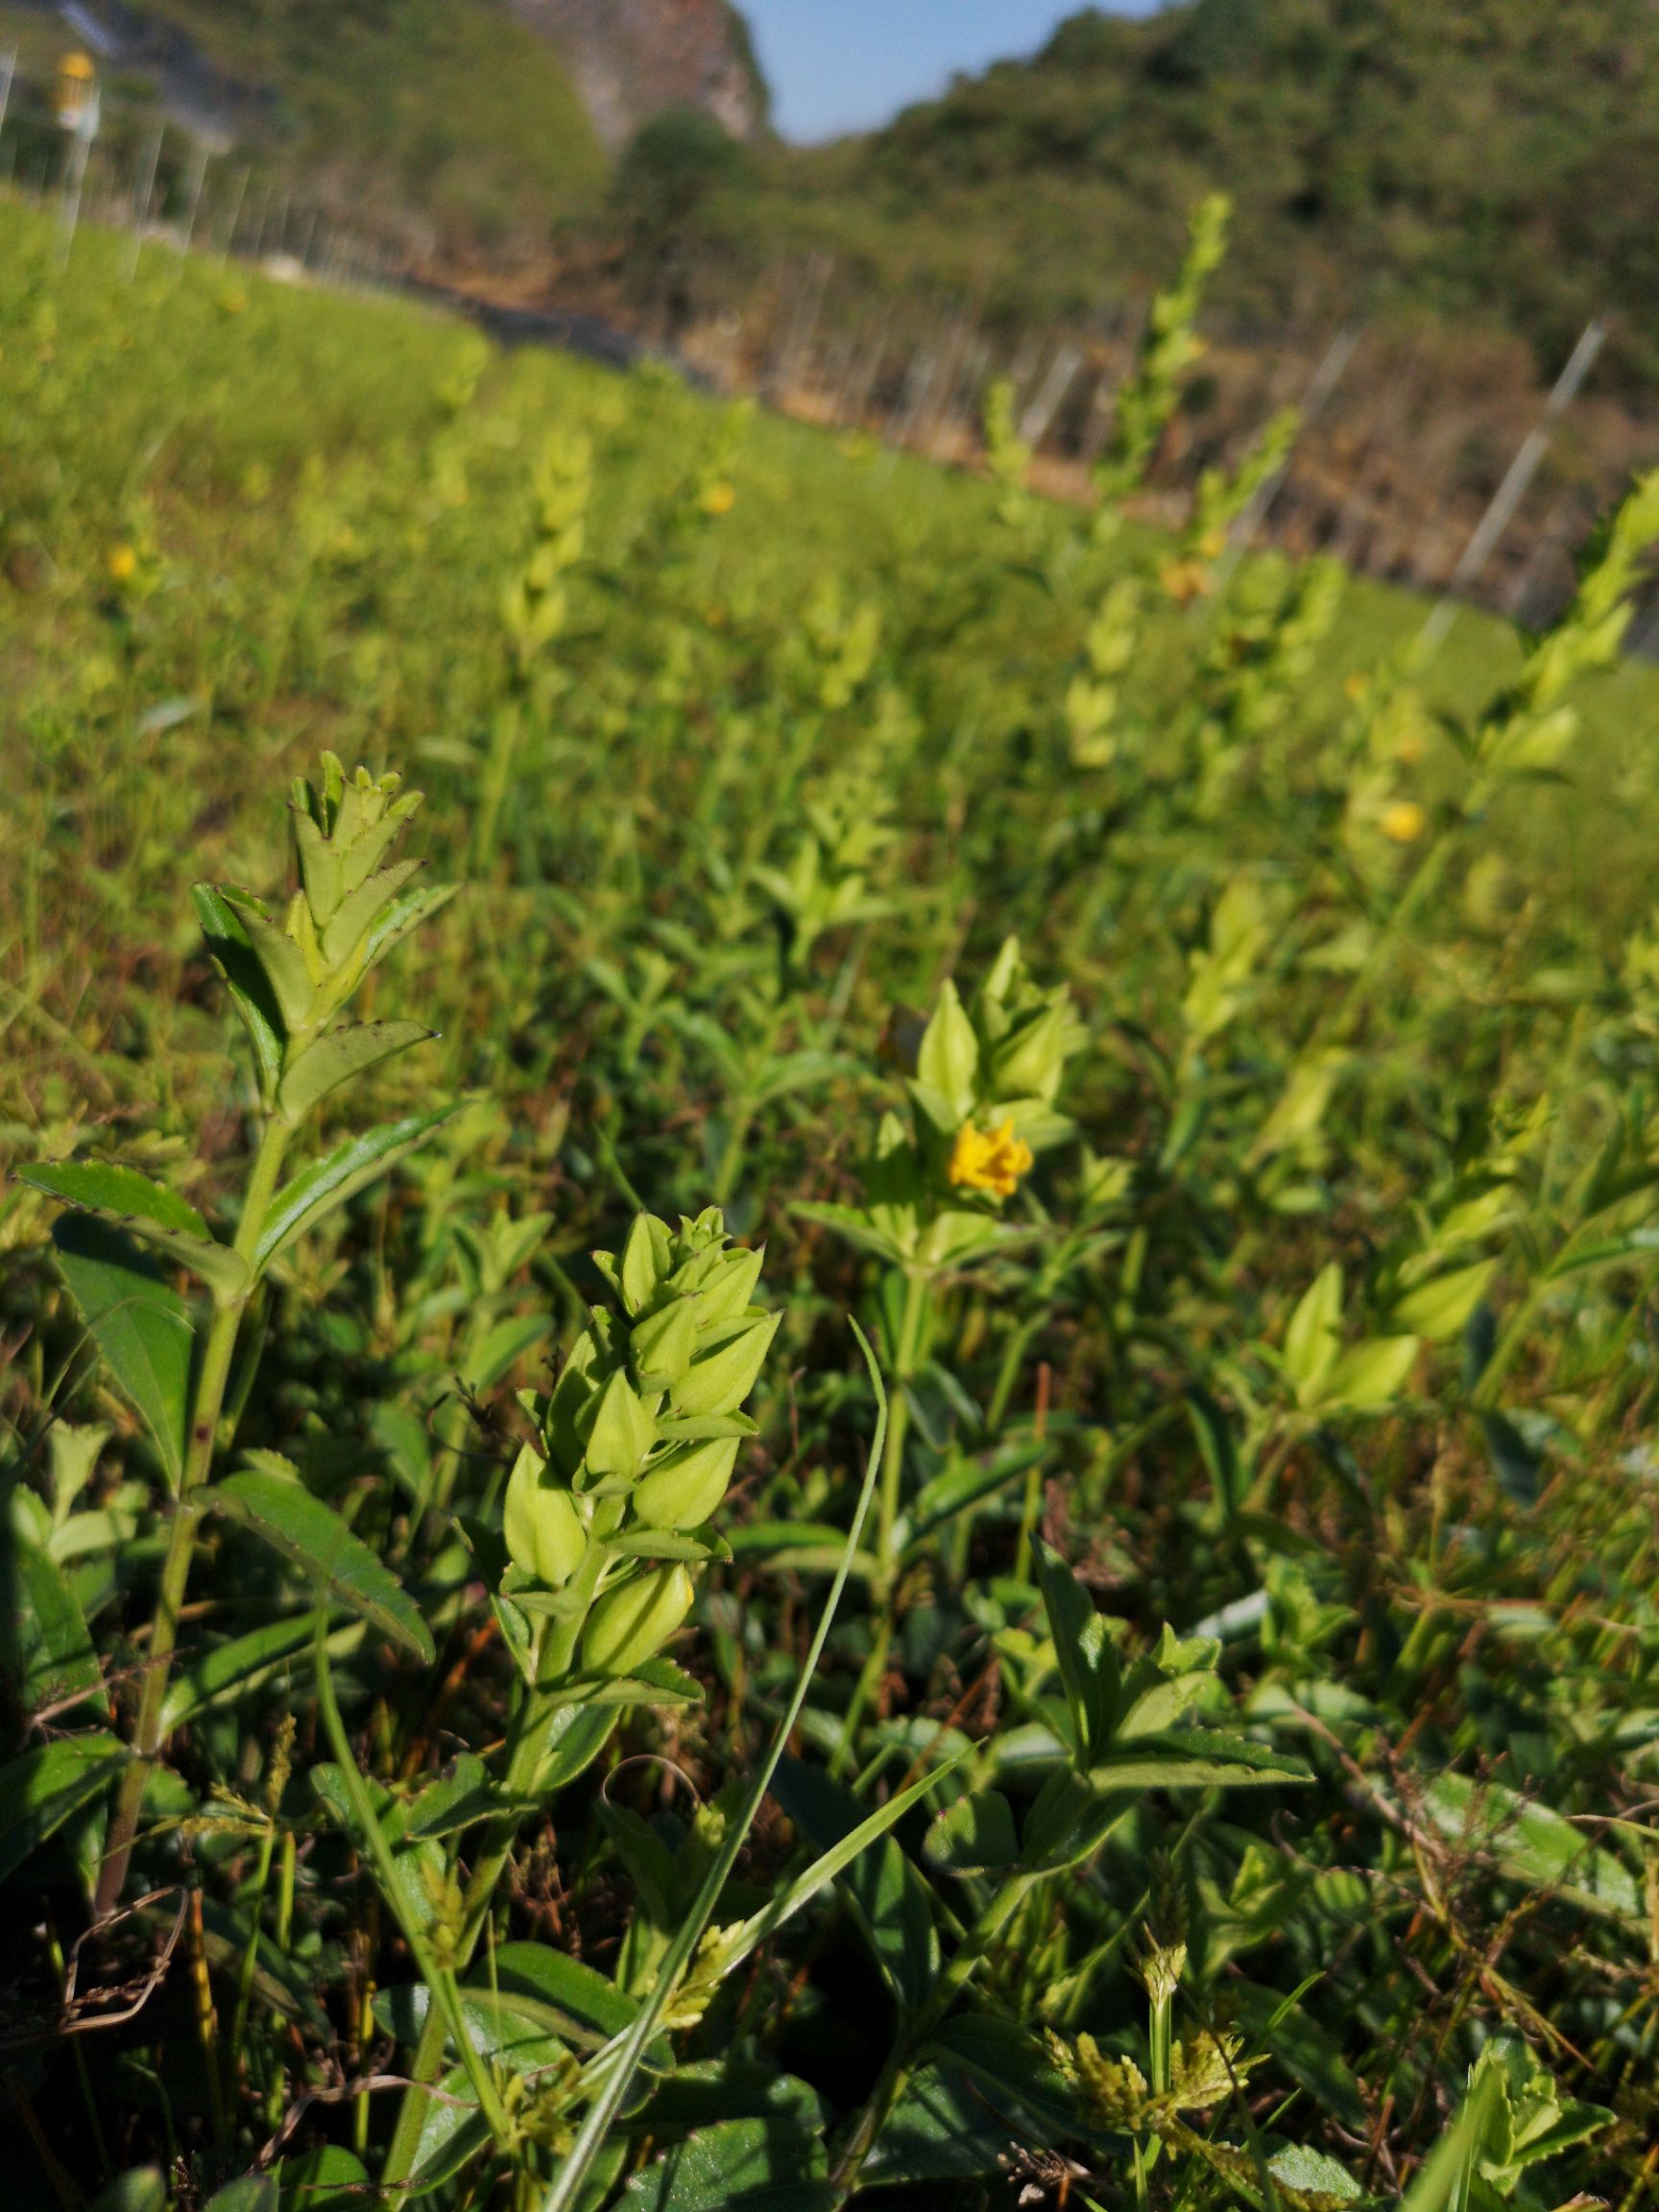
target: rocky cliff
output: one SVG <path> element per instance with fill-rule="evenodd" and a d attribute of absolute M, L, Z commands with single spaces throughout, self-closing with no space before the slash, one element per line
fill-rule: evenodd
<path fill-rule="evenodd" d="M 744 20 L 728 0 L 508 0 L 516 15 L 557 46 L 575 79 L 601 140 L 614 150 L 649 116 L 670 106 L 691 106 L 709 113 L 734 137 L 748 139 L 762 130 L 766 117 L 766 89 L 754 60 Z"/>

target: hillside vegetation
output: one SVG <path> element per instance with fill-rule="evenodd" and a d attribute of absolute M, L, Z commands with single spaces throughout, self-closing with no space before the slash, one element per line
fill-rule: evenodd
<path fill-rule="evenodd" d="M 0 2105 L 18 2212 L 1651 2212 L 1658 2126 L 1659 947 L 1653 906 L 1659 681 L 1620 659 L 1631 596 L 1659 530 L 1659 475 L 1610 517 L 1562 622 L 1533 640 L 1467 615 L 1436 655 L 1415 604 L 1316 563 L 1225 558 L 1252 474 L 1214 474 L 1175 534 L 1128 515 L 1190 369 L 1213 205 L 1119 395 L 1090 513 L 1036 501 L 1004 392 L 989 417 L 994 481 L 956 477 L 701 397 L 654 365 L 621 378 L 545 353 L 502 354 L 437 314 L 273 282 L 85 228 L 64 270 L 51 216 L 0 210 Z"/>
<path fill-rule="evenodd" d="M 592 211 L 603 191 L 608 166 L 582 100 L 557 50 L 515 16 L 503 0 L 138 0 L 129 15 L 156 34 L 179 34 L 228 81 L 227 115 L 242 140 L 242 156 L 281 177 L 296 195 L 328 201 L 362 230 L 399 238 L 424 227 L 440 247 L 466 252 L 547 242 L 551 229 Z M 37 59 L 49 42 L 63 51 L 71 33 L 58 23 L 48 42 L 38 14 L 13 8 L 0 14 L 28 35 L 28 52 Z M 119 108 L 143 100 L 147 70 L 144 63 L 117 75 Z"/>
<path fill-rule="evenodd" d="M 864 138 L 781 156 L 773 171 L 767 214 L 778 234 L 834 245 L 852 265 L 888 286 L 932 275 L 1008 318 L 1080 317 L 1146 292 L 1199 192 L 1225 188 L 1239 206 L 1238 249 L 1218 294 L 1237 315 L 1276 320 L 1292 311 L 1327 319 L 1390 304 L 1522 331 L 1552 369 L 1592 312 L 1621 313 L 1620 352 L 1628 373 L 1649 380 L 1659 369 L 1650 315 L 1659 240 L 1659 11 L 1644 0 L 1190 0 L 1138 21 L 1086 10 L 1066 22 L 1033 60 L 1001 62 Z"/>

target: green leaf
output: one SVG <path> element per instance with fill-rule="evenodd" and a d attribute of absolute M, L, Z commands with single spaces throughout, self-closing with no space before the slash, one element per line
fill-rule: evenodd
<path fill-rule="evenodd" d="M 358 2212 L 373 2194 L 365 2168 L 354 2154 L 339 2146 L 329 2145 L 278 2161 L 271 2172 L 278 2186 L 280 2212 Z"/>
<path fill-rule="evenodd" d="M 552 1326 L 552 1316 L 543 1312 L 510 1316 L 490 1330 L 476 1351 L 467 1357 L 466 1379 L 472 1390 L 481 1393 L 492 1389 L 527 1351 L 548 1334 Z"/>
<path fill-rule="evenodd" d="M 410 1840 L 420 1841 L 460 1833 L 482 1819 L 508 1812 L 519 1813 L 535 1809 L 536 1798 L 512 1799 L 491 1780 L 482 1761 L 471 1753 L 462 1753 L 406 1807 L 400 1833 Z"/>
<path fill-rule="evenodd" d="M 1089 1782 L 1096 1792 L 1216 1786 L 1249 1787 L 1282 1783 L 1307 1784 L 1314 1779 L 1312 1769 L 1300 1758 L 1225 1732 L 1194 1728 L 1160 1737 L 1136 1738 L 1089 1769 Z"/>
<path fill-rule="evenodd" d="M 226 2184 L 207 2200 L 203 2212 L 278 2212 L 279 2200 L 278 2182 L 272 2173 L 244 2175 Z"/>
<path fill-rule="evenodd" d="M 288 1243 L 393 1167 L 461 1110 L 459 1104 L 450 1104 L 373 1129 L 350 1139 L 290 1181 L 276 1197 L 254 1254 L 254 1273 L 261 1273 Z"/>
<path fill-rule="evenodd" d="M 252 896 L 233 886 L 220 886 L 221 895 L 234 912 L 253 956 L 268 982 L 287 1034 L 302 1029 L 313 1014 L 317 993 L 301 946 L 278 926 Z"/>
<path fill-rule="evenodd" d="M 1286 1328 L 1284 1349 L 1285 1370 L 1300 1404 L 1312 1404 L 1339 1351 L 1339 1334 L 1343 1298 L 1341 1266 L 1333 1261 L 1322 1269 L 1299 1302 Z"/>
<path fill-rule="evenodd" d="M 1593 1914 L 1623 1921 L 1634 1930 L 1646 1926 L 1646 1911 L 1639 1881 L 1617 1856 L 1596 1845 L 1584 1830 L 1545 1804 L 1524 1799 L 1497 1783 L 1479 1784 L 1462 1774 L 1442 1773 L 1431 1783 L 1424 1798 L 1427 1810 L 1441 1834 L 1460 1846 L 1491 1852 L 1503 1873 L 1535 1892 L 1547 1890 Z"/>
<path fill-rule="evenodd" d="M 478 2108 L 470 2080 L 463 2066 L 450 2068 L 435 2085 L 443 2096 L 429 2098 L 424 2109 L 408 2193 L 411 2202 L 417 2202 L 463 2171 L 493 2141 L 489 2127 Z"/>
<path fill-rule="evenodd" d="M 836 1204 L 797 1202 L 789 1210 L 799 1217 L 830 1229 L 857 1248 L 893 1264 L 902 1264 L 913 1249 L 916 1239 L 913 1222 L 907 1238 L 900 1240 L 876 1225 L 866 1211 Z"/>
<path fill-rule="evenodd" d="M 163 1709 L 162 1733 L 170 1734 L 197 1713 L 254 1688 L 298 1660 L 301 1671 L 308 1671 L 308 1653 L 315 1627 L 308 1612 L 269 1623 L 247 1634 L 194 1651 L 174 1669 Z M 345 1656 L 362 1641 L 363 1627 L 355 1623 L 330 1638 L 330 1656 Z"/>
<path fill-rule="evenodd" d="M 936 1816 L 923 1844 L 924 1856 L 940 1870 L 959 1875 L 977 1875 L 1003 1870 L 1015 1864 L 1019 1856 L 1019 1840 L 1009 1801 L 998 1791 L 986 1789 L 962 1797 Z"/>
<path fill-rule="evenodd" d="M 1461 1331 L 1479 1305 L 1498 1264 L 1496 1260 L 1486 1260 L 1434 1278 L 1396 1302 L 1394 1316 L 1403 1328 L 1433 1342 Z"/>
<path fill-rule="evenodd" d="M 128 1750 L 116 1738 L 103 1731 L 60 1739 L 20 1755 L 0 1767 L 0 1881 L 7 1877 L 76 1813 L 101 1794 L 128 1760 Z"/>
<path fill-rule="evenodd" d="M 231 996 L 232 1002 L 248 1033 L 253 1052 L 262 1099 L 273 1101 L 280 1072 L 287 1033 L 280 1008 L 237 911 L 215 886 L 200 882 L 192 888 L 192 901 L 210 953 Z"/>
<path fill-rule="evenodd" d="M 400 860 L 368 878 L 347 896 L 322 930 L 321 947 L 325 959 L 334 966 L 343 963 L 368 932 L 373 922 L 392 902 L 422 864 L 418 858 Z"/>
<path fill-rule="evenodd" d="M 167 2212 L 169 2194 L 166 2178 L 159 2168 L 150 2166 L 131 2169 L 113 2177 L 93 2200 L 91 2212 Z M 221 2198 L 215 2197 L 211 2204 L 218 2205 Z M 275 2207 L 274 2191 L 271 2201 Z"/>
<path fill-rule="evenodd" d="M 1419 1350 L 1419 1339 L 1415 1334 L 1365 1340 L 1339 1355 L 1305 1403 L 1371 1411 L 1393 1401 L 1403 1390 Z"/>
<path fill-rule="evenodd" d="M 277 1105 L 285 1120 L 296 1124 L 314 1105 L 357 1074 L 437 1034 L 419 1022 L 402 1020 L 353 1024 L 336 1029 L 313 1043 L 292 1063 L 278 1084 Z"/>
<path fill-rule="evenodd" d="M 141 1223 L 205 1241 L 211 1233 L 200 1213 L 181 1196 L 128 1166 L 95 1162 L 28 1164 L 15 1169 L 19 1179 L 33 1188 L 72 1206 L 106 1215 L 134 1229 Z"/>
<path fill-rule="evenodd" d="M 166 1472 L 176 1486 L 181 1478 L 187 1428 L 194 1333 L 186 1302 L 163 1279 L 155 1262 L 120 1232 L 93 1216 L 65 1215 L 53 1225 L 53 1238 L 64 1278 L 108 1368 L 152 1432 Z"/>
<path fill-rule="evenodd" d="M 461 2008 L 470 2042 L 482 2055 L 519 2074 L 558 2068 L 568 2054 L 568 2044 L 559 2031 L 559 2021 L 541 2001 L 499 1990 L 480 1987 L 461 1991 Z M 431 2008 L 430 1989 L 422 1983 L 376 1993 L 373 2006 L 376 2021 L 401 2043 L 411 2047 L 418 2044 Z"/>
<path fill-rule="evenodd" d="M 364 974 L 373 967 L 422 921 L 431 917 L 458 893 L 459 885 L 408 887 L 380 911 L 365 938 Z"/>
<path fill-rule="evenodd" d="M 828 2152 L 822 2131 L 808 2131 L 794 2114 L 721 2122 L 694 2133 L 630 2179 L 619 2202 L 630 2212 L 831 2212 L 845 2192 L 811 2185 L 828 2171 Z"/>
<path fill-rule="evenodd" d="M 1362 2192 L 1348 2171 L 1326 2153 L 1300 2144 L 1278 2152 L 1268 2159 L 1268 2169 L 1278 2185 L 1298 2200 L 1316 2200 L 1323 2203 L 1338 2203 L 1360 2199 Z"/>
<path fill-rule="evenodd" d="M 23 1706 L 30 1712 L 101 1690 L 103 1677 L 84 1615 L 58 1563 L 18 1525 L 22 1516 L 14 1514 L 12 1537 L 14 1582 L 13 1605 L 0 1622 L 8 1671 Z"/>
<path fill-rule="evenodd" d="M 571 1706 L 557 1711 L 549 1723 L 544 1753 L 535 1782 L 536 1792 L 544 1799 L 578 1777 L 603 1750 L 621 1717 L 615 1708 Z"/>
<path fill-rule="evenodd" d="M 947 979 L 919 1046 L 916 1071 L 917 1081 L 940 1094 L 956 1123 L 964 1120 L 973 1113 L 979 1060 L 979 1042 L 952 981 Z"/>
<path fill-rule="evenodd" d="M 229 1247 L 215 1240 L 201 1216 L 185 1200 L 130 1168 L 99 1163 L 36 1164 L 16 1170 L 21 1181 L 69 1206 L 108 1221 L 191 1268 L 208 1285 L 219 1304 L 231 1304 L 246 1293 L 252 1278 L 246 1262 Z"/>
<path fill-rule="evenodd" d="M 1229 1521 L 1240 1510 L 1248 1485 L 1247 1478 L 1240 1466 L 1233 1425 L 1225 1410 L 1200 1387 L 1193 1386 L 1184 1394 L 1187 1414 L 1209 1474 L 1216 1505 Z"/>
<path fill-rule="evenodd" d="M 1056 1552 L 1042 1539 L 1033 1539 L 1033 1551 L 1041 1592 L 1079 1751 L 1087 1755 L 1103 1743 L 1117 1685 L 1116 1661 L 1107 1639 L 1104 1621 L 1096 1617 L 1090 1596 Z"/>
<path fill-rule="evenodd" d="M 765 1940 L 899 1822 L 905 1813 L 935 1788 L 969 1755 L 969 1746 L 965 1745 L 853 1828 L 759 1911 L 734 1930 L 728 1930 L 721 1947 L 722 1969 L 728 1973 L 760 1943 Z"/>
<path fill-rule="evenodd" d="M 902 2006 L 914 2009 L 926 2002 L 940 1968 L 941 1955 L 930 1892 L 923 1874 L 890 1835 L 869 1847 L 843 1872 L 839 1887 L 878 1965 Z M 824 1769 L 785 1756 L 773 1780 L 773 1793 L 805 1840 L 819 1852 L 832 1847 L 858 1827 L 866 1809 L 851 1789 L 831 1778 Z"/>
<path fill-rule="evenodd" d="M 492 1986 L 505 1994 L 539 2004 L 565 2040 L 581 2048 L 595 2048 L 628 2030 L 638 2013 L 638 2002 L 591 1967 L 555 1949 L 530 1941 L 518 1940 L 496 1946 L 492 1959 L 481 1961 L 476 1971 L 481 1981 L 489 1977 Z M 654 2070 L 668 2070 L 673 2064 L 672 2047 L 665 2035 L 652 2041 L 645 2061 Z"/>
<path fill-rule="evenodd" d="M 1002 2161 L 1009 2149 L 1011 2130 L 981 2095 L 956 2072 L 929 2064 L 917 2069 L 892 2108 L 863 2166 L 860 2179 L 871 2187 L 968 2179 L 1004 2173 Z"/>
<path fill-rule="evenodd" d="M 242 1472 L 220 1480 L 208 1494 L 209 1503 L 262 1538 L 311 1577 L 323 1592 L 353 1610 L 430 1665 L 436 1657 L 430 1632 L 421 1615 L 394 1574 L 335 1512 L 298 1481 L 263 1472 Z"/>

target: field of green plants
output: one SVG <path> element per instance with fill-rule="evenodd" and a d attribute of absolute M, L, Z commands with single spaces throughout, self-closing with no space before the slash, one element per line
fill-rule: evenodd
<path fill-rule="evenodd" d="M 985 478 L 950 474 L 636 373 L 492 349 L 458 324 L 399 303 L 307 292 L 86 232 L 60 272 L 50 223 L 0 207 L 0 1465 L 4 1469 L 0 2133 L 21 2207 L 258 2212 L 374 2204 L 544 2212 L 822 2212 L 859 2207 L 1637 2208 L 1659 2195 L 1659 924 L 1652 910 L 1659 679 L 1620 659 L 1629 597 L 1659 531 L 1659 477 L 1608 518 L 1559 629 L 1521 639 L 1470 613 L 1430 653 L 1420 607 L 1323 565 L 1238 553 L 1237 519 L 1290 431 L 1276 425 L 1171 538 L 1134 520 L 1135 493 L 1178 400 L 1222 214 L 1210 205 L 1151 323 L 1085 512 L 1038 503 L 999 397 Z"/>

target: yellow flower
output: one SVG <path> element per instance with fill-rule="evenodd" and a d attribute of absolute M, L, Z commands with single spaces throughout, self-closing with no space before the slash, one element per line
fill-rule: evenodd
<path fill-rule="evenodd" d="M 1200 560 L 1183 559 L 1167 562 L 1159 571 L 1159 582 L 1166 594 L 1180 605 L 1186 606 L 1195 599 L 1209 594 L 1214 587 L 1208 568 Z"/>
<path fill-rule="evenodd" d="M 108 574 L 115 583 L 120 584 L 131 582 L 136 573 L 137 557 L 132 545 L 122 543 L 109 551 L 107 563 Z"/>
<path fill-rule="evenodd" d="M 719 480 L 709 485 L 703 493 L 701 502 L 704 512 L 711 517 L 720 517 L 730 512 L 734 504 L 736 495 L 734 488 L 729 481 Z"/>
<path fill-rule="evenodd" d="M 951 1185 L 986 1191 L 1000 1198 L 1013 1194 L 1021 1178 L 1033 1166 L 1033 1154 L 1028 1144 L 1015 1136 L 1011 1120 L 1006 1119 L 989 1134 L 966 1121 L 957 1133 L 947 1171 Z"/>
<path fill-rule="evenodd" d="M 1395 843 L 1407 844 L 1413 842 L 1422 834 L 1427 819 L 1424 807 L 1415 801 L 1395 801 L 1383 809 L 1380 818 L 1380 827 L 1383 834 Z"/>

